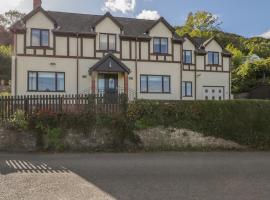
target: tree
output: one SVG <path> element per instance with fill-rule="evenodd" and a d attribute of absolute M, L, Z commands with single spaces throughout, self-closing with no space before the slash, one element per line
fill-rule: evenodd
<path fill-rule="evenodd" d="M 222 23 L 219 18 L 219 17 L 209 12 L 203 11 L 197 11 L 195 14 L 191 13 L 189 13 L 184 26 L 177 30 L 177 31 L 179 34 L 180 35 L 189 34 L 192 36 L 201 36 L 199 37 L 205 36 L 212 35 L 213 32 L 221 30 L 220 26 Z"/>
<path fill-rule="evenodd" d="M 12 47 L 3 45 L 1 46 L 0 47 L 0 80 L 10 80 L 11 76 L 11 48 Z"/>
<path fill-rule="evenodd" d="M 244 55 L 240 50 L 233 46 L 235 45 L 231 44 L 228 44 L 230 45 L 227 45 L 226 49 L 230 52 L 231 52 L 233 56 L 232 59 L 232 63 L 235 69 L 236 68 L 237 68 L 243 63 Z"/>
<path fill-rule="evenodd" d="M 3 13 L 5 14 L 0 14 L 0 26 L 5 27 L 3 28 L 7 29 L 13 24 L 21 19 L 25 16 L 25 14 L 20 12 L 16 10 L 10 10 L 10 11 Z"/>
<path fill-rule="evenodd" d="M 0 14 L 0 45 L 10 45 L 12 42 L 12 36 L 8 29 L 13 24 L 18 21 L 25 16 L 25 14 L 20 12 L 16 10 L 11 10 L 3 14 Z"/>

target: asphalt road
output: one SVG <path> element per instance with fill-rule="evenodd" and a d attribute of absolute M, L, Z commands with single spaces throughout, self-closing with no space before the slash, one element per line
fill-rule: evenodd
<path fill-rule="evenodd" d="M 125 154 L 14 154 L 0 153 L 0 199 L 15 200 L 20 199 L 31 200 L 42 200 L 91 199 L 148 200 L 168 200 L 172 199 L 195 200 L 270 200 L 270 153 L 237 153 L 229 152 L 227 153 L 185 153 Z"/>

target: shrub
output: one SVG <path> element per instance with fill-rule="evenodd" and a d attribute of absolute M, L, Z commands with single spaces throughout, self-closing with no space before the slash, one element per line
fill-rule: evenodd
<path fill-rule="evenodd" d="M 135 121 L 136 127 L 138 129 L 159 126 L 167 126 L 179 128 L 186 128 L 195 131 L 199 131 L 209 136 L 213 136 L 235 141 L 242 145 L 246 145 L 260 149 L 270 149 L 270 101 L 245 101 L 180 101 L 174 102 L 146 101 L 138 101 L 135 103 L 130 105 L 128 111 L 127 115 L 129 119 Z"/>
<path fill-rule="evenodd" d="M 28 122 L 25 116 L 25 113 L 23 111 L 19 110 L 15 112 L 15 114 L 3 125 L 8 129 L 13 129 L 19 131 L 23 131 L 27 130 L 28 126 Z"/>

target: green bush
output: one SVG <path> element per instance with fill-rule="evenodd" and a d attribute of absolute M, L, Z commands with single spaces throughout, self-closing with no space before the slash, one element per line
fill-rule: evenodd
<path fill-rule="evenodd" d="M 126 117 L 126 111 L 128 107 L 128 104 L 125 104 L 123 99 L 121 112 L 110 115 L 93 112 L 91 109 L 85 111 L 81 113 L 65 114 L 56 114 L 49 111 L 44 110 L 34 114 L 29 117 L 29 129 L 34 130 L 37 134 L 38 145 L 41 149 L 50 150 L 62 150 L 64 146 L 62 138 L 63 138 L 66 131 L 70 129 L 77 130 L 85 134 L 85 135 L 90 134 L 92 130 L 97 129 L 106 129 L 110 130 L 110 134 L 107 137 L 111 139 L 112 143 L 110 150 L 114 150 L 119 151 L 124 150 L 128 150 L 130 146 L 135 147 L 140 141 L 138 137 L 134 134 L 134 123 Z M 45 138 L 47 138 L 47 143 Z"/>
<path fill-rule="evenodd" d="M 181 128 L 185 128 L 201 132 L 208 136 L 214 136 L 237 142 L 240 144 L 245 145 L 259 149 L 270 149 L 270 101 L 183 101 L 171 102 L 149 101 L 138 101 L 135 103 L 130 105 L 127 116 L 131 120 L 135 122 L 136 128 L 141 129 L 152 127 L 161 126 Z"/>
<path fill-rule="evenodd" d="M 2 125 L 5 127 L 5 128 L 19 131 L 24 131 L 28 129 L 28 122 L 25 116 L 25 113 L 23 111 L 19 110 L 17 111 L 16 111 L 14 115 Z"/>

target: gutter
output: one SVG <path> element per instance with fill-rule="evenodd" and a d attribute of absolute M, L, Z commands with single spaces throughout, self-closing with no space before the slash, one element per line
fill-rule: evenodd
<path fill-rule="evenodd" d="M 137 45 L 138 37 L 136 37 L 135 40 L 135 82 L 136 88 L 135 86 L 136 90 L 136 95 L 135 93 L 136 100 L 138 97 L 138 79 L 137 81 L 138 76 L 138 72 L 137 67 L 138 67 L 137 52 Z M 149 51 L 150 53 L 150 50 Z M 132 58 L 132 55 L 131 56 Z"/>
<path fill-rule="evenodd" d="M 76 33 L 77 39 L 77 49 L 76 64 L 76 69 L 77 77 L 76 84 L 77 96 L 79 93 L 79 48 L 78 43 L 79 45 L 79 39 L 78 41 L 79 37 L 79 33 Z"/>

